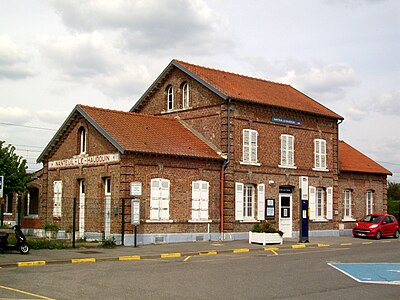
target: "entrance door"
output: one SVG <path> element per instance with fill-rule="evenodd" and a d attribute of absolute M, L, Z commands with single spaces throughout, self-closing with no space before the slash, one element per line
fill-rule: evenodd
<path fill-rule="evenodd" d="M 79 236 L 80 238 L 84 238 L 85 220 L 85 185 L 84 180 L 80 180 L 79 183 Z"/>
<path fill-rule="evenodd" d="M 111 180 L 110 178 L 106 178 L 104 181 L 105 193 L 105 223 L 104 227 L 105 239 L 110 239 L 111 234 L 110 233 L 110 225 L 111 205 Z"/>
<path fill-rule="evenodd" d="M 279 230 L 280 230 L 284 233 L 283 237 L 292 237 L 292 194 L 279 194 L 279 208 L 280 206 L 279 213 Z"/>

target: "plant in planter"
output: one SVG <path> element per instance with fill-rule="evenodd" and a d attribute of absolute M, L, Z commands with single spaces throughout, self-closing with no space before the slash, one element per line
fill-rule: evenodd
<path fill-rule="evenodd" d="M 54 238 L 56 237 L 58 230 L 59 232 L 59 227 L 55 224 L 49 223 L 45 223 L 43 227 L 43 228 L 45 231 L 46 237 L 50 238 L 48 239 Z"/>
<path fill-rule="evenodd" d="M 249 232 L 249 243 L 261 243 L 262 245 L 278 243 L 283 245 L 283 232 L 274 228 L 271 224 L 267 222 L 262 222 L 264 223 L 254 225 L 252 230 L 250 231 Z"/>

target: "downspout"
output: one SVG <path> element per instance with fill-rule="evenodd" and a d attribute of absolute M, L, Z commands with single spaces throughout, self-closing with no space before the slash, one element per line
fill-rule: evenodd
<path fill-rule="evenodd" d="M 230 161 L 230 146 L 231 140 L 230 135 L 231 127 L 230 123 L 231 119 L 231 100 L 232 99 L 228 98 L 227 113 L 227 158 L 224 160 L 221 171 L 221 180 L 220 184 L 221 188 L 220 197 L 220 224 L 221 240 L 224 240 L 224 183 L 225 171 Z"/>
<path fill-rule="evenodd" d="M 337 172 L 339 177 L 340 173 L 340 164 L 339 147 L 340 140 L 339 137 L 339 126 L 343 121 L 343 119 L 342 119 L 338 121 L 337 126 Z"/>

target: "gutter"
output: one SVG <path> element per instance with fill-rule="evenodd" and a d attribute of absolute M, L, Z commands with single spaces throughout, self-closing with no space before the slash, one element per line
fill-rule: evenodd
<path fill-rule="evenodd" d="M 220 224 L 221 240 L 224 240 L 224 183 L 225 171 L 230 161 L 230 148 L 231 140 L 230 136 L 231 132 L 231 127 L 230 123 L 231 119 L 231 100 L 232 99 L 228 98 L 227 113 L 227 157 L 224 161 L 221 170 L 221 175 L 220 184 L 221 188 L 220 197 Z"/>
<path fill-rule="evenodd" d="M 337 171 L 339 177 L 340 174 L 340 160 L 339 145 L 340 141 L 339 136 L 339 125 L 345 120 L 341 119 L 339 121 L 338 119 L 337 128 L 337 132 L 338 130 L 337 135 Z"/>

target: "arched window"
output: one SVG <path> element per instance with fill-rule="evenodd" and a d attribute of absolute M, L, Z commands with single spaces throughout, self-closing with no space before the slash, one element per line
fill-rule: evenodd
<path fill-rule="evenodd" d="M 182 104 L 183 108 L 188 108 L 189 106 L 189 85 L 188 83 L 184 83 L 182 87 Z"/>
<path fill-rule="evenodd" d="M 87 149 L 86 146 L 86 141 L 87 139 L 86 132 L 85 128 L 82 127 L 79 131 L 79 142 L 80 140 L 79 148 L 80 146 L 79 150 L 80 154 L 85 154 Z"/>
<path fill-rule="evenodd" d="M 167 110 L 173 110 L 174 106 L 174 102 L 173 87 L 171 86 L 170 85 L 167 91 Z"/>

